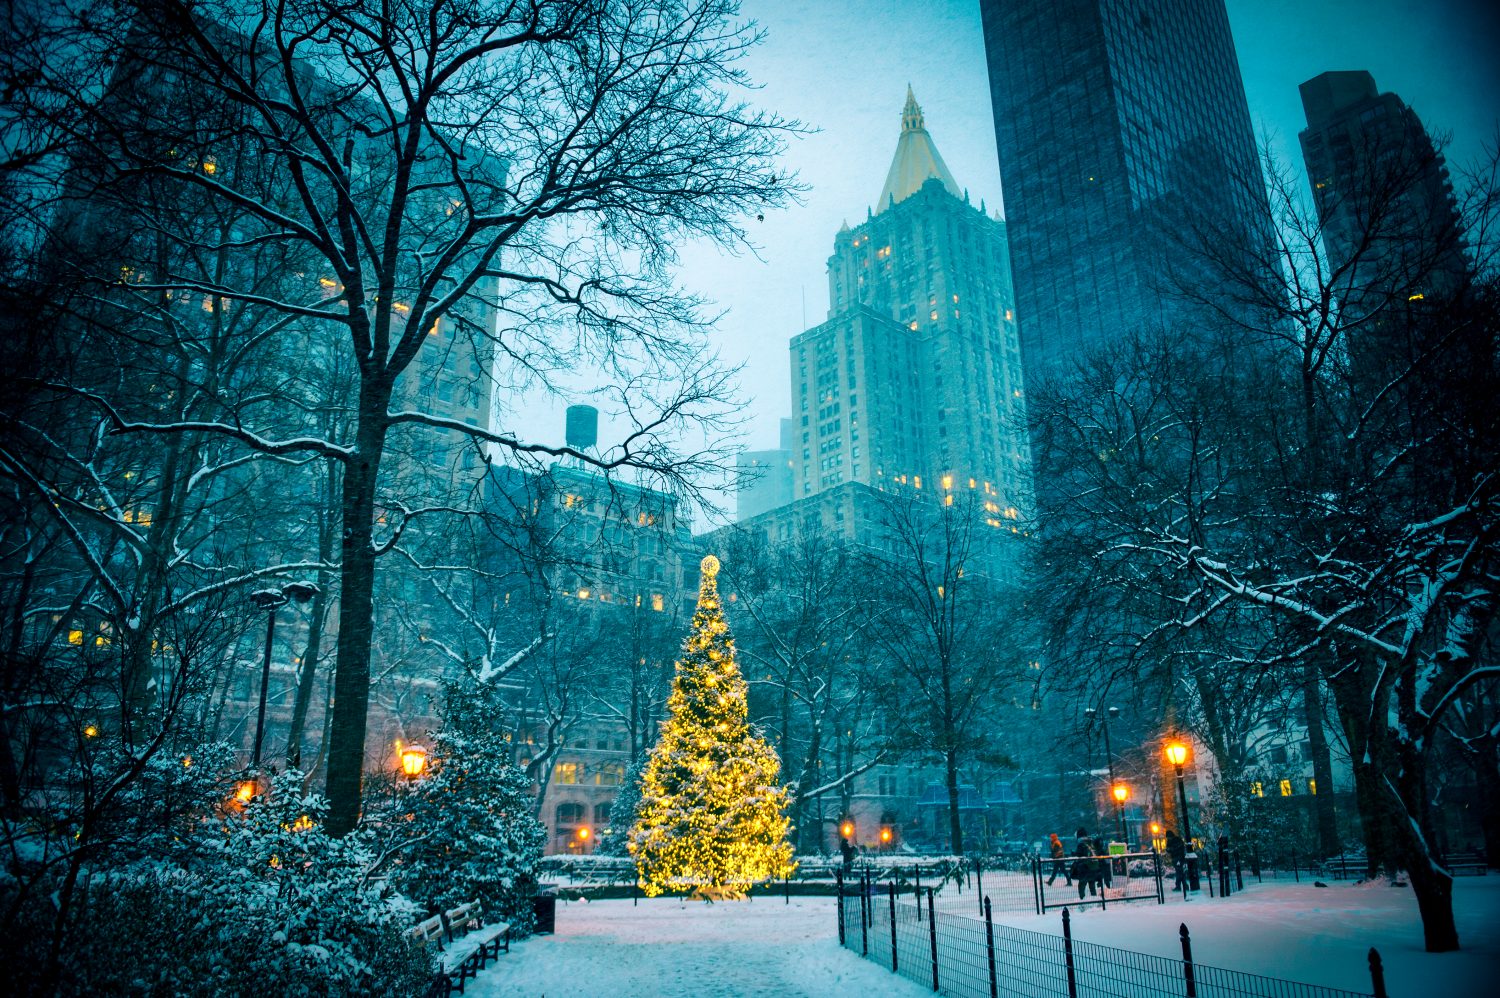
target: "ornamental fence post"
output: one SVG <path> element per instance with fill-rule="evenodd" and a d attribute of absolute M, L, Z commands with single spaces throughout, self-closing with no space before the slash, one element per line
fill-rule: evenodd
<path fill-rule="evenodd" d="M 894 880 L 890 885 L 890 926 L 892 973 L 898 972 L 897 934 L 896 919 L 896 886 Z M 920 895 L 918 897 L 920 905 Z"/>
<path fill-rule="evenodd" d="M 1068 908 L 1064 907 L 1062 913 L 1065 964 L 1069 998 L 1077 998 L 1077 989 L 1070 921 L 1070 913 Z"/>
<path fill-rule="evenodd" d="M 837 907 L 839 943 L 842 948 L 845 944 L 846 937 L 844 917 L 845 913 L 844 890 L 842 871 L 836 871 Z"/>
<path fill-rule="evenodd" d="M 931 952 L 933 991 L 937 992 L 939 988 L 938 953 L 936 924 L 935 919 L 935 890 L 929 886 L 928 891 L 928 906 L 930 945 Z"/>
<path fill-rule="evenodd" d="M 1387 994 L 1381 957 L 1376 949 L 1372 947 L 1368 954 L 1368 959 L 1372 981 L 1374 998 L 1387 998 Z"/>
<path fill-rule="evenodd" d="M 868 931 L 870 920 L 869 909 L 871 902 L 868 892 L 864 887 L 862 877 L 860 894 L 861 904 L 860 914 L 862 945 L 862 956 L 868 956 Z"/>
<path fill-rule="evenodd" d="M 1184 923 L 1181 923 L 1179 932 L 1183 956 L 1184 976 L 1186 991 L 1186 998 L 1196 998 L 1196 985 L 1189 930 Z"/>
<path fill-rule="evenodd" d="M 990 992 L 991 998 L 998 998 L 998 986 L 996 966 L 991 903 L 989 897 L 985 896 L 983 900 L 983 904 L 986 927 L 986 937 Z"/>

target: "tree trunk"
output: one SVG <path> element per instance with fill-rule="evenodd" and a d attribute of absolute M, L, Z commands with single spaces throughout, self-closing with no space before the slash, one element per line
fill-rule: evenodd
<path fill-rule="evenodd" d="M 1383 804 L 1397 818 L 1388 824 L 1393 829 L 1397 851 L 1403 861 L 1419 906 L 1426 951 L 1445 952 L 1459 950 L 1459 940 L 1453 911 L 1451 874 L 1441 867 L 1432 847 L 1432 833 L 1426 801 L 1426 782 L 1420 759 L 1421 749 L 1408 742 L 1396 745 L 1393 752 L 1397 766 L 1394 778 L 1384 784 Z"/>
<path fill-rule="evenodd" d="M 1310 658 L 1303 670 L 1303 697 L 1309 741 L 1309 753 L 1312 758 L 1315 791 L 1314 802 L 1319 853 L 1324 858 L 1341 852 L 1333 792 L 1331 757 L 1326 732 L 1323 725 L 1324 711 L 1321 690 L 1321 674 L 1316 658 Z"/>
<path fill-rule="evenodd" d="M 952 747 L 950 738 L 950 746 L 945 753 L 945 772 L 949 804 L 951 852 L 956 856 L 964 856 L 964 851 L 959 804 L 958 767 L 958 753 L 956 748 Z"/>
<path fill-rule="evenodd" d="M 362 806 L 362 784 L 370 687 L 375 555 L 373 532 L 377 483 L 386 430 L 384 422 L 389 392 L 380 392 L 367 381 L 361 390 L 361 414 L 355 453 L 346 461 L 344 475 L 339 635 L 334 682 L 333 715 L 329 731 L 327 791 L 329 809 L 326 827 L 331 835 L 342 836 L 357 826 Z"/>
<path fill-rule="evenodd" d="M 328 587 L 328 573 L 320 570 L 317 574 L 318 593 L 312 604 L 307 643 L 302 659 L 294 708 L 289 730 L 286 752 L 286 766 L 300 771 L 304 728 L 316 680 L 318 659 L 321 653 L 322 634 L 329 600 Z"/>
<path fill-rule="evenodd" d="M 317 676 L 317 665 L 321 653 L 322 635 L 332 597 L 330 593 L 330 572 L 320 567 L 316 575 L 318 591 L 312 602 L 308 638 L 299 675 L 297 692 L 287 745 L 287 766 L 300 770 L 303 735 Z M 326 465 L 326 489 L 319 508 L 318 543 L 318 560 L 323 566 L 331 563 L 334 553 L 334 502 L 339 493 L 339 466 L 330 460 Z"/>

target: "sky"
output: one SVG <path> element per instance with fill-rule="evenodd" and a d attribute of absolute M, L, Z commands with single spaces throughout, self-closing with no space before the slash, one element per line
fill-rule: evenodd
<path fill-rule="evenodd" d="M 753 97 L 759 104 L 816 130 L 792 141 L 785 162 L 808 188 L 800 204 L 749 224 L 757 253 L 730 257 L 705 245 L 684 248 L 681 283 L 727 310 L 712 340 L 725 362 L 743 365 L 744 422 L 742 444 L 750 450 L 777 446 L 778 418 L 791 412 L 787 344 L 791 337 L 827 318 L 826 261 L 840 223 L 860 224 L 880 192 L 895 147 L 908 83 L 923 109 L 928 130 L 959 185 L 992 209 L 1003 203 L 977 0 L 742 0 L 742 14 L 758 22 L 767 37 L 743 64 L 761 87 Z M 1449 135 L 1448 159 L 1453 168 L 1477 160 L 1500 130 L 1500 4 L 1465 0 L 1226 0 L 1253 123 L 1284 160 L 1301 170 L 1296 134 L 1305 125 L 1297 85 L 1327 70 L 1368 69 L 1382 91 L 1394 91 L 1413 107 L 1434 136 Z M 561 439 L 561 410 L 533 409 L 526 429 L 548 442 Z M 600 442 L 608 438 L 607 414 Z"/>

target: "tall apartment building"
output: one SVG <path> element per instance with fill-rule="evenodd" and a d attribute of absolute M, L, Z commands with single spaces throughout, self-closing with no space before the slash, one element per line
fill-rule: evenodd
<path fill-rule="evenodd" d="M 828 264 L 829 318 L 791 341 L 794 495 L 800 500 L 855 482 L 875 488 L 899 486 L 939 496 L 968 489 L 982 494 L 992 527 L 1017 518 L 1029 492 L 1029 445 L 1026 438 L 1021 363 L 1002 221 L 969 204 L 938 152 L 914 98 L 908 90 L 896 152 L 876 208 L 859 227 L 840 229 Z"/>
<path fill-rule="evenodd" d="M 1029 376 L 1054 372 L 1074 355 L 1135 329 L 1159 327 L 1173 318 L 1170 268 L 1184 265 L 1176 234 L 1195 226 L 1218 234 L 1222 245 L 1250 247 L 1267 237 L 1257 206 L 1264 197 L 1254 135 L 1223 0 L 980 0 L 1021 337 Z"/>
<path fill-rule="evenodd" d="M 1394 93 L 1379 93 L 1372 75 L 1364 70 L 1323 73 L 1299 86 L 1308 126 L 1298 134 L 1332 272 L 1340 272 L 1352 267 L 1351 281 L 1383 298 L 1394 291 L 1419 298 L 1451 291 L 1465 271 L 1459 218 L 1446 165 L 1416 114 Z"/>

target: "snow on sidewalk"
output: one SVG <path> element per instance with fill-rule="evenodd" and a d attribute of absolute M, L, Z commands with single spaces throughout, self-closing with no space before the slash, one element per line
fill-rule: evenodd
<path fill-rule="evenodd" d="M 642 900 L 636 908 L 627 900 L 558 903 L 556 936 L 538 936 L 516 944 L 469 985 L 466 994 L 481 998 L 508 996 L 544 998 L 584 995 L 738 998 L 742 996 L 891 996 L 897 998 L 931 993 L 838 946 L 834 898 L 826 897 L 793 898 L 789 906 L 779 898 L 763 897 L 753 901 L 709 904 L 671 899 Z"/>
<path fill-rule="evenodd" d="M 768 896 L 752 902 L 708 904 L 668 899 L 559 904 L 556 936 L 539 936 L 517 944 L 468 987 L 470 996 L 546 998 L 583 995 L 737 998 L 741 996 L 913 996 L 932 993 L 838 946 L 833 898 L 793 898 L 790 905 Z M 1192 934 L 1195 960 L 1205 965 L 1368 993 L 1371 989 L 1365 956 L 1372 945 L 1382 953 L 1391 998 L 1488 998 L 1500 977 L 1500 877 L 1461 878 L 1455 885 L 1455 907 L 1463 951 L 1449 954 L 1425 954 L 1414 898 L 1409 888 L 1335 883 L 1326 888 L 1282 882 L 1254 885 L 1226 900 L 1200 896 L 1162 906 L 1145 902 L 1079 910 L 1072 919 L 1076 939 L 1179 959 L 1178 924 L 1186 922 Z M 997 923 L 1059 935 L 1060 914 L 995 913 Z"/>

